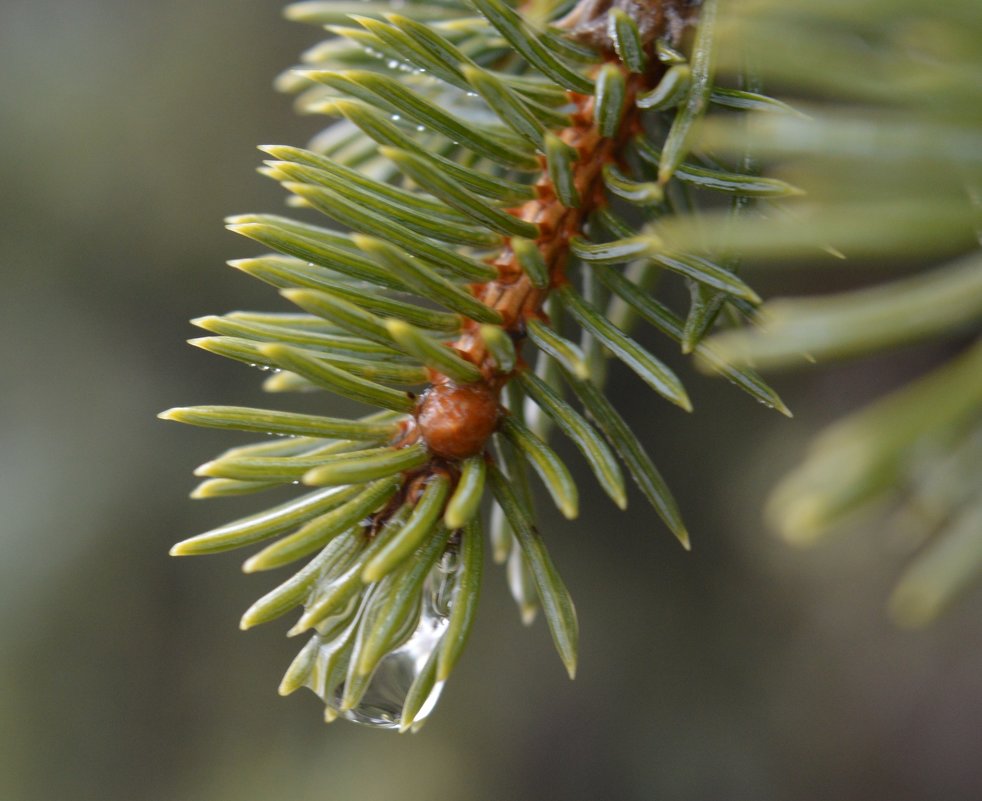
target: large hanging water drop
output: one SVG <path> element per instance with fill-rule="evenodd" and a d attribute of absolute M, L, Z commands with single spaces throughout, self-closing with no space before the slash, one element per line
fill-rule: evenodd
<path fill-rule="evenodd" d="M 399 729 L 407 696 L 415 681 L 424 671 L 446 628 L 446 617 L 438 617 L 428 620 L 424 612 L 416 630 L 407 642 L 387 655 L 378 666 L 367 689 L 360 702 L 351 710 L 339 711 L 344 686 L 339 687 L 331 701 L 326 706 L 340 717 L 361 724 L 380 728 Z M 427 717 L 436 705 L 443 688 L 443 681 L 434 684 L 419 711 L 413 718 L 413 723 L 418 724 Z"/>
<path fill-rule="evenodd" d="M 410 722 L 414 731 L 435 707 L 443 688 L 443 682 L 435 682 L 435 656 L 448 626 L 451 595 L 459 564 L 456 554 L 449 553 L 444 555 L 430 573 L 424 584 L 418 619 L 412 632 L 403 643 L 388 653 L 379 664 L 359 702 L 350 710 L 341 710 L 341 702 L 345 688 L 343 681 L 325 698 L 327 719 L 339 717 L 364 725 L 388 729 L 402 728 L 403 716 L 409 696 L 420 706 Z"/>

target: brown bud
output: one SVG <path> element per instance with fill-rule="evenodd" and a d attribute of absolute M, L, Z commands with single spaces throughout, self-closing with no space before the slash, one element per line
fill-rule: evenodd
<path fill-rule="evenodd" d="M 445 459 L 463 459 L 480 453 L 497 425 L 499 417 L 498 395 L 485 383 L 458 385 L 448 382 L 434 385 L 423 396 L 417 411 L 417 424 L 424 441 L 432 453 Z"/>
<path fill-rule="evenodd" d="M 608 27 L 608 14 L 611 8 L 617 8 L 628 14 L 638 26 L 643 43 L 649 45 L 657 38 L 667 33 L 672 42 L 677 43 L 681 40 L 686 28 L 695 23 L 701 0 L 580 0 L 565 17 L 557 22 L 556 26 L 566 30 L 572 38 L 611 54 L 614 50 Z"/>

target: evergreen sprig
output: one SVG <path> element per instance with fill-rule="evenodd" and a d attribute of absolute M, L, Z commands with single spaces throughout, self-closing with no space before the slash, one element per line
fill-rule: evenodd
<path fill-rule="evenodd" d="M 744 158 L 725 165 L 691 151 L 696 127 L 712 108 L 742 107 L 747 115 L 788 112 L 761 94 L 717 88 L 714 81 L 715 0 L 617 6 L 605 2 L 510 4 L 502 0 L 408 0 L 396 14 L 384 3 L 303 2 L 287 7 L 288 17 L 324 27 L 332 34 L 278 82 L 297 95 L 298 110 L 332 118 L 307 149 L 271 145 L 261 172 L 284 185 L 292 206 L 323 213 L 328 225 L 271 215 L 233 216 L 228 227 L 273 252 L 230 263 L 273 286 L 300 311 L 209 316 L 194 322 L 210 333 L 194 345 L 273 372 L 263 386 L 272 392 L 325 390 L 382 410 L 352 422 L 324 416 L 220 406 L 172 409 L 161 416 L 191 424 L 262 432 L 284 438 L 236 447 L 201 467 L 195 497 L 238 495 L 301 482 L 311 488 L 296 499 L 177 544 L 177 555 L 211 553 L 266 542 L 244 565 L 247 572 L 264 571 L 311 557 L 299 571 L 257 601 L 243 616 L 243 629 L 303 609 L 290 634 L 314 632 L 280 684 L 284 694 L 306 685 L 326 702 L 326 715 L 414 731 L 429 713 L 468 636 L 482 579 L 482 499 L 492 498 L 489 541 L 527 624 L 541 608 L 567 672 L 575 673 L 578 630 L 574 605 L 537 529 L 528 473 L 531 467 L 565 517 L 576 517 L 579 497 L 571 473 L 547 441 L 554 428 L 572 441 L 617 506 L 628 503 L 623 466 L 672 533 L 688 548 L 688 535 L 677 506 L 654 464 L 603 392 L 606 359 L 614 356 L 668 401 L 688 411 L 692 405 L 678 376 L 629 334 L 643 320 L 709 362 L 755 399 L 787 413 L 778 396 L 747 366 L 732 367 L 701 342 L 725 304 L 737 315 L 753 314 L 759 297 L 735 272 L 736 263 L 696 248 L 671 246 L 658 234 L 659 220 L 697 215 L 693 191 L 717 194 L 740 208 L 795 192 L 789 184 L 761 177 Z M 682 318 L 650 296 L 654 277 L 661 272 L 682 277 L 695 301 Z"/>

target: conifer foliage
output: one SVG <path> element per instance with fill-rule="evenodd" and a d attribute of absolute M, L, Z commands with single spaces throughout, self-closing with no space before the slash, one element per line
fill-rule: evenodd
<path fill-rule="evenodd" d="M 234 447 L 197 469 L 196 498 L 224 497 L 300 483 L 303 492 L 285 503 L 178 543 L 172 553 L 194 556 L 261 544 L 243 565 L 250 574 L 303 562 L 300 569 L 253 604 L 241 618 L 244 629 L 301 610 L 289 633 L 311 636 L 283 679 L 281 693 L 307 686 L 325 701 L 327 720 L 338 718 L 415 731 L 432 708 L 468 637 L 480 590 L 485 549 L 507 567 L 507 581 L 526 623 L 541 611 L 569 676 L 575 673 L 578 633 L 575 608 L 535 522 L 531 473 L 565 518 L 577 517 L 579 496 L 570 471 L 548 442 L 553 433 L 571 440 L 617 507 L 627 505 L 629 478 L 684 547 L 689 539 L 678 508 L 652 460 L 603 391 L 607 360 L 615 358 L 668 403 L 691 411 L 690 399 L 677 375 L 631 336 L 632 325 L 649 325 L 696 355 L 758 401 L 786 413 L 783 403 L 749 366 L 726 364 L 702 339 L 715 325 L 752 315 L 759 299 L 723 253 L 668 245 L 658 232 L 664 219 L 693 215 L 704 196 L 739 210 L 797 193 L 789 183 L 761 176 L 749 159 L 718 160 L 693 149 L 693 128 L 709 112 L 736 116 L 789 113 L 747 80 L 727 89 L 713 82 L 716 0 L 590 0 L 512 5 L 506 0 L 410 0 L 398 4 L 332 1 L 289 5 L 287 17 L 325 28 L 329 36 L 279 81 L 304 113 L 326 115 L 330 124 L 306 147 L 268 146 L 262 172 L 285 187 L 296 215 L 250 214 L 230 218 L 229 227 L 266 251 L 230 264 L 274 287 L 296 309 L 288 312 L 237 312 L 193 321 L 208 333 L 193 345 L 269 372 L 263 387 L 272 393 L 327 391 L 373 409 L 356 420 L 270 409 L 206 406 L 171 409 L 161 417 L 191 424 L 260 433 L 261 441 Z M 685 283 L 694 301 L 686 315 L 677 315 L 651 294 L 660 275 Z M 486 534 L 481 508 L 491 511 Z"/>

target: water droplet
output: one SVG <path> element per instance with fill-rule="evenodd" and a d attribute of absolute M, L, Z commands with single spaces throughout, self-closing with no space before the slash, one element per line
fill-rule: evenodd
<path fill-rule="evenodd" d="M 368 689 L 360 702 L 354 709 L 344 712 L 338 712 L 339 717 L 368 726 L 390 729 L 398 729 L 407 694 L 416 676 L 422 671 L 427 659 L 435 646 L 429 645 L 430 639 L 423 640 L 415 635 L 405 645 L 389 654 L 379 666 Z M 420 723 L 432 712 L 442 692 L 444 682 L 438 682 L 434 686 L 426 700 L 414 719 L 414 723 Z M 337 712 L 341 692 L 328 707 Z"/>
<path fill-rule="evenodd" d="M 430 573 L 424 586 L 420 615 L 415 629 L 404 643 L 388 653 L 379 664 L 360 702 L 352 710 L 340 711 L 340 705 L 344 690 L 343 682 L 325 699 L 328 712 L 354 722 L 378 728 L 398 729 L 408 693 L 417 677 L 423 672 L 431 656 L 436 652 L 447 629 L 451 594 L 459 563 L 455 556 L 447 554 Z M 443 689 L 443 682 L 436 682 L 414 719 L 414 724 L 420 724 L 433 710 Z M 326 643 L 321 649 L 336 647 L 331 643 Z"/>
<path fill-rule="evenodd" d="M 392 114 L 390 118 L 393 122 L 397 122 L 401 120 L 401 116 L 398 114 Z"/>
<path fill-rule="evenodd" d="M 417 125 L 416 127 L 416 131 L 421 133 L 425 131 L 426 130 L 425 126 L 421 125 Z"/>
<path fill-rule="evenodd" d="M 458 553 L 446 553 L 436 567 L 437 579 L 433 583 L 433 605 L 438 614 L 449 615 L 452 594 L 456 576 L 461 567 Z"/>
<path fill-rule="evenodd" d="M 393 59 L 389 59 L 386 66 L 390 69 L 397 69 L 400 65 L 399 61 Z"/>
<path fill-rule="evenodd" d="M 478 95 L 477 93 L 473 91 L 467 91 L 466 94 L 467 97 L 475 98 L 479 96 Z"/>

